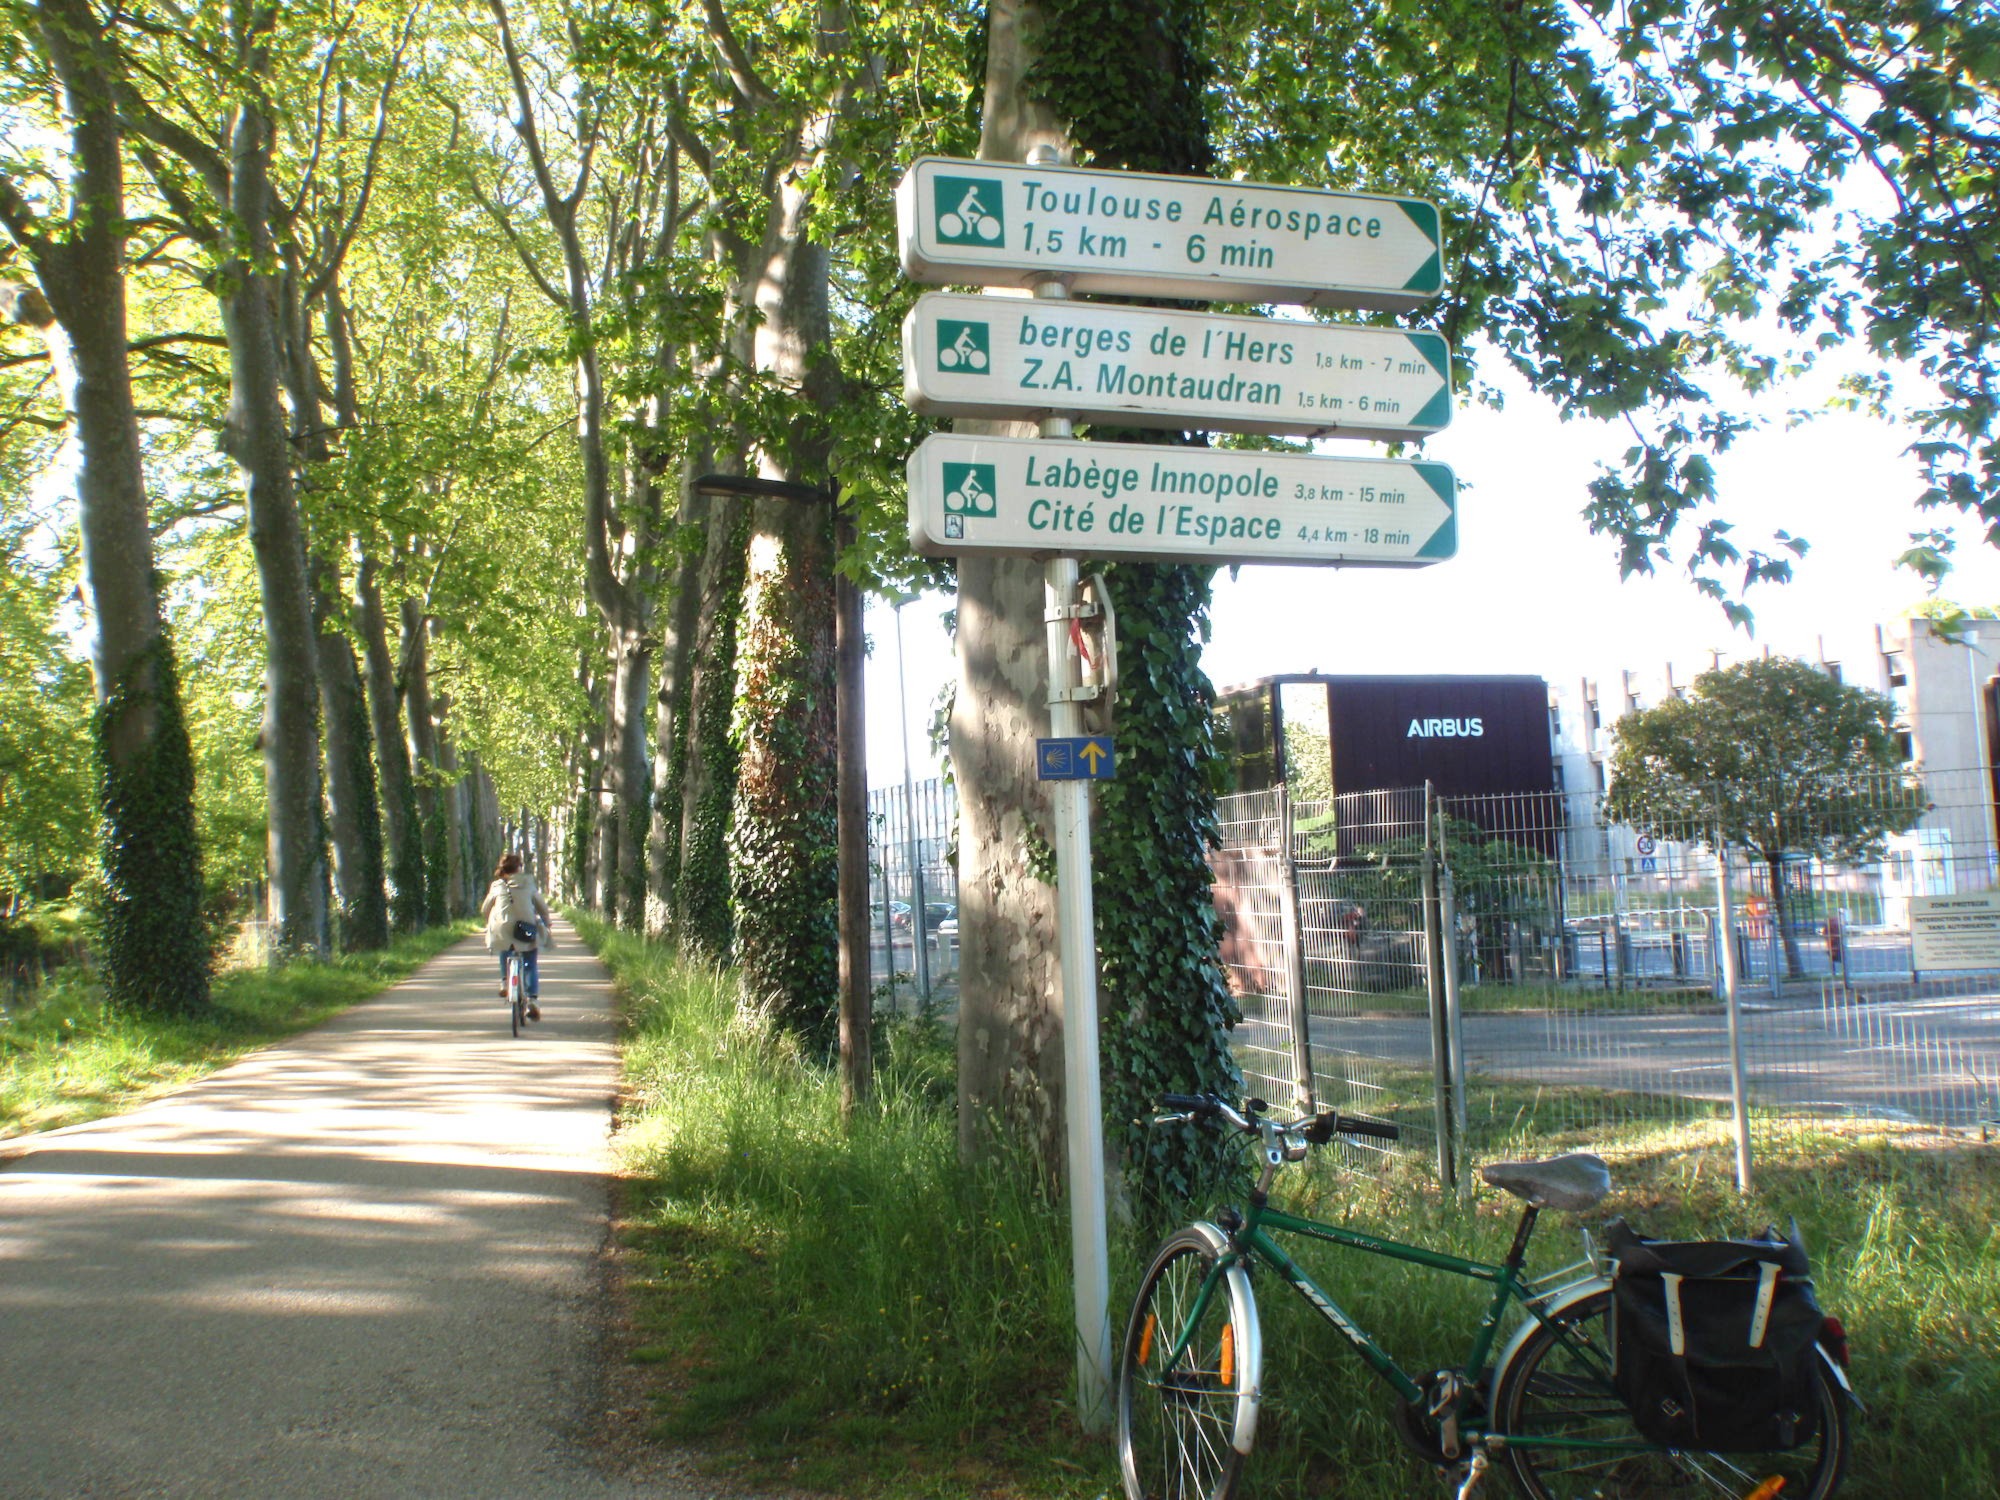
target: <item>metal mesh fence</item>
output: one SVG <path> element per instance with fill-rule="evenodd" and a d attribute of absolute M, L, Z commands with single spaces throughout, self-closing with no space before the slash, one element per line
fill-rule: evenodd
<path fill-rule="evenodd" d="M 1430 1149 L 1452 1122 L 1479 1156 L 1521 1136 L 1606 1140 L 1633 1127 L 1671 1127 L 1732 1113 L 1731 982 L 1750 1132 L 1845 1119 L 1930 1131 L 1991 1131 L 2000 1115 L 2000 888 L 1986 772 L 1848 776 L 1802 790 L 1766 826 L 1730 835 L 1785 852 L 1774 858 L 1732 850 L 1726 899 L 1704 830 L 1728 816 L 1719 799 L 1661 808 L 1625 807 L 1613 823 L 1596 800 L 1552 794 L 1446 799 L 1411 788 L 1286 807 L 1282 790 L 1227 798 L 1217 873 L 1230 973 L 1249 1018 L 1238 1046 L 1251 1086 L 1277 1100 L 1311 1091 L 1321 1104 L 1397 1117 L 1415 1149 Z M 1284 962 L 1288 922 L 1296 925 L 1296 955 Z"/>
<path fill-rule="evenodd" d="M 948 782 L 935 778 L 908 785 L 875 789 L 869 793 L 871 986 L 878 1007 L 899 1011 L 956 1004 L 957 991 L 957 879 L 951 851 L 956 827 L 956 795 Z"/>

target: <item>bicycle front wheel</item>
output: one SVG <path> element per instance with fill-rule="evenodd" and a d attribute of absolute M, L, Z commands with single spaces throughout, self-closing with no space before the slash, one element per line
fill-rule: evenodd
<path fill-rule="evenodd" d="M 1839 1485 L 1848 1454 L 1847 1400 L 1822 1358 L 1814 1357 L 1817 1433 L 1810 1443 L 1785 1452 L 1723 1454 L 1636 1446 L 1644 1442 L 1613 1385 L 1608 1291 L 1583 1298 L 1556 1316 L 1556 1329 L 1537 1327 L 1504 1373 L 1495 1394 L 1496 1431 L 1510 1439 L 1505 1448 L 1518 1489 L 1531 1500 L 1653 1500 L 1660 1497 L 1825 1500 Z"/>
<path fill-rule="evenodd" d="M 1201 1292 L 1227 1241 L 1208 1225 L 1190 1225 L 1163 1241 L 1142 1281 L 1122 1345 L 1117 1390 L 1117 1448 L 1127 1500 L 1227 1500 L 1234 1492 L 1255 1425 L 1261 1353 L 1256 1312 L 1246 1276 L 1238 1268 L 1218 1277 L 1178 1356 L 1173 1349 L 1193 1317 Z"/>

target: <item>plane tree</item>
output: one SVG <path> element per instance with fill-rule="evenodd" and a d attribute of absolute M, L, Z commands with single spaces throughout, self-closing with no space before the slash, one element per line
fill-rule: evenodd
<path fill-rule="evenodd" d="M 1802 660 L 1774 657 L 1714 670 L 1697 677 L 1684 695 L 1623 716 L 1616 726 L 1604 815 L 1655 837 L 1745 850 L 1766 867 L 1773 920 L 1782 938 L 1789 976 L 1803 972 L 1784 880 L 1785 860 L 1796 855 L 1851 863 L 1880 856 L 1885 837 L 1914 827 L 1925 809 L 1919 778 L 1905 769 L 1893 727 L 1895 705 L 1882 694 L 1841 683 L 1823 669 Z"/>

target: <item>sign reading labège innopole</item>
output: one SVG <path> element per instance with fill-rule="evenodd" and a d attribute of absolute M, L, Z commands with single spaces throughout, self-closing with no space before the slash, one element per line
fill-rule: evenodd
<path fill-rule="evenodd" d="M 1449 353 L 1443 337 L 1430 333 L 1085 303 L 932 293 L 921 297 L 903 326 L 905 399 L 913 409 L 937 415 L 1010 418 L 1038 408 L 1133 425 L 1275 434 L 1333 435 L 1390 440 L 1426 435 L 1449 424 L 1452 406 Z"/>
<path fill-rule="evenodd" d="M 924 440 L 907 463 L 912 549 L 931 557 L 984 551 L 1020 555 L 1122 555 L 1151 560 L 1420 567 L 1456 554 L 1455 480 L 1448 466 L 1432 462 L 1328 457 L 1157 446 L 936 434 Z"/>
<path fill-rule="evenodd" d="M 901 258 L 906 275 L 923 283 L 1025 286 L 1052 275 L 1065 279 L 1074 291 L 1399 310 L 1421 307 L 1442 290 L 1441 229 L 1437 208 L 1424 200 L 1152 174 L 920 157 L 897 189 Z"/>

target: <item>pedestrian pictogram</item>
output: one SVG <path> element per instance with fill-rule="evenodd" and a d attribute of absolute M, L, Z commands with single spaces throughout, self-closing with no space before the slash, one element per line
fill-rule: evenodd
<path fill-rule="evenodd" d="M 939 175 L 935 182 L 936 228 L 941 241 L 951 244 L 999 244 L 1004 232 L 999 182 Z"/>
<path fill-rule="evenodd" d="M 1115 754 L 1112 741 L 1106 736 L 1046 738 L 1037 740 L 1037 775 L 1039 780 L 1110 780 L 1115 776 Z"/>

